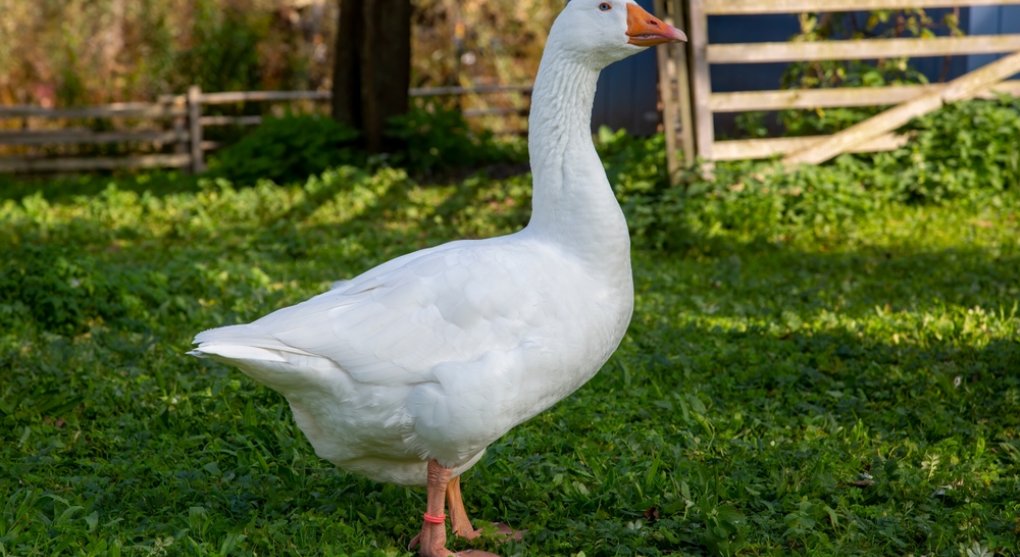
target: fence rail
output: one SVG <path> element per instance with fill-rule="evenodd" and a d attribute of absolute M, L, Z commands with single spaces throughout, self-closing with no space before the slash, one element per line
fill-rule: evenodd
<path fill-rule="evenodd" d="M 184 109 L 161 103 L 138 103 L 116 103 L 100 106 L 76 108 L 49 108 L 37 106 L 16 105 L 12 106 L 0 106 L 0 118 L 15 118 L 28 117 L 62 119 L 132 117 L 139 118 L 155 118 L 179 116 L 185 115 Z"/>
<path fill-rule="evenodd" d="M 865 11 L 886 9 L 954 7 L 962 5 L 981 6 L 1010 4 L 1009 0 L 971 0 L 963 2 L 959 0 L 869 0 L 704 0 L 704 12 L 708 15 L 750 15 L 811 12 Z M 702 0 L 691 0 L 697 2 Z"/>
<path fill-rule="evenodd" d="M 1020 50 L 1020 34 L 989 36 L 945 37 L 913 39 L 883 39 L 837 40 L 821 42 L 780 42 L 717 44 L 707 46 L 707 61 L 712 64 L 723 63 L 759 63 L 836 60 L 863 60 L 896 57 L 932 57 L 965 53 L 970 54 L 992 54 Z"/>
<path fill-rule="evenodd" d="M 17 132 L 0 132 L 0 144 L 41 146 L 48 145 L 101 144 L 132 142 L 163 143 L 174 143 L 188 140 L 188 134 L 182 131 L 148 130 L 117 132 L 95 132 L 87 130 L 64 130 L 52 131 Z"/>
<path fill-rule="evenodd" d="M 897 104 L 911 99 L 925 93 L 946 88 L 944 84 L 929 84 L 927 85 L 901 85 L 881 87 L 840 88 L 826 89 L 753 91 L 724 93 L 711 93 L 708 105 L 714 113 L 773 110 L 879 106 L 885 104 Z M 1002 94 L 1020 96 L 1020 81 L 1007 81 L 992 86 L 988 89 L 976 95 L 978 98 L 993 99 Z"/>
<path fill-rule="evenodd" d="M 98 106 L 67 108 L 51 108 L 24 105 L 0 106 L 0 172 L 62 172 L 129 168 L 180 168 L 199 172 L 205 168 L 205 154 L 222 146 L 224 142 L 207 139 L 208 130 L 228 126 L 250 127 L 260 124 L 266 116 L 260 115 L 205 114 L 205 108 L 235 104 L 260 103 L 292 103 L 297 102 L 328 103 L 332 94 L 324 91 L 259 91 L 203 92 L 196 86 L 191 86 L 186 94 L 161 96 L 154 102 L 117 103 Z M 410 89 L 410 96 L 417 98 L 475 95 L 516 94 L 526 98 L 530 93 L 532 85 L 488 85 L 475 87 L 435 87 Z M 466 118 L 518 116 L 527 114 L 526 106 L 469 108 L 462 111 Z M 120 156 L 96 156 L 66 155 L 70 149 L 88 146 L 116 146 L 127 153 Z M 104 121 L 101 131 L 80 125 L 76 120 Z M 63 128 L 44 127 L 56 124 Z"/>

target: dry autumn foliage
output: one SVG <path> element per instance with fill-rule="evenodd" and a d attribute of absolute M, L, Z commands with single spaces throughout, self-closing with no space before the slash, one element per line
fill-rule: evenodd
<path fill-rule="evenodd" d="M 334 0 L 51 0 L 35 2 L 0 0 L 0 93 L 0 103 L 56 106 L 152 99 L 161 94 L 180 92 L 194 82 L 209 90 L 298 89 L 328 89 L 338 6 Z M 562 0 L 414 0 L 412 83 L 416 86 L 529 82 L 536 68 L 545 33 Z"/>

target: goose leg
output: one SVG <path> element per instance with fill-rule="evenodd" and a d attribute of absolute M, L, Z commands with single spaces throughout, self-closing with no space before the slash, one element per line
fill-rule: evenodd
<path fill-rule="evenodd" d="M 452 556 L 475 557 L 499 557 L 494 554 L 486 552 L 471 550 L 455 553 L 445 548 L 446 534 L 444 507 L 445 499 L 451 479 L 451 470 L 442 466 L 436 460 L 429 460 L 428 465 L 427 488 L 427 507 L 421 532 L 411 541 L 409 549 L 419 545 L 419 555 L 423 557 L 448 557 Z M 461 503 L 461 513 L 463 508 Z"/>
<path fill-rule="evenodd" d="M 489 531 L 485 532 L 481 529 L 475 529 L 468 516 L 463 503 L 459 477 L 451 479 L 448 484 L 446 493 L 452 529 L 456 536 L 469 540 L 473 540 L 485 534 L 492 536 L 499 541 L 513 540 L 520 541 L 523 537 L 523 532 L 514 530 L 504 523 L 492 523 Z"/>
<path fill-rule="evenodd" d="M 455 535 L 469 540 L 477 538 L 481 533 L 479 530 L 474 529 L 471 523 L 463 504 L 459 477 L 455 477 L 449 481 L 446 491 L 446 497 L 450 513 L 451 525 L 452 530 Z"/>

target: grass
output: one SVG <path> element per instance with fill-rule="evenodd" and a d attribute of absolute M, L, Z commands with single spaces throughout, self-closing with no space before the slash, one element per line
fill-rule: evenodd
<path fill-rule="evenodd" d="M 852 213 L 838 222 L 806 218 L 768 229 L 704 226 L 669 252 L 639 245 L 634 257 L 638 306 L 627 338 L 603 371 L 577 394 L 502 438 L 464 479 L 466 504 L 475 517 L 526 529 L 524 541 L 484 546 L 503 555 L 1017 555 L 1020 526 L 1020 199 L 1015 188 L 975 202 L 924 204 L 887 203 Z M 330 283 L 401 253 L 450 239 L 511 231 L 527 217 L 527 178 L 471 179 L 457 186 L 422 188 L 395 169 L 371 173 L 349 168 L 329 172 L 303 186 L 236 188 L 220 182 L 157 188 L 137 179 L 102 187 L 79 185 L 27 195 L 13 185 L 0 194 L 0 412 L 0 556 L 87 555 L 404 555 L 424 505 L 423 491 L 378 484 L 350 476 L 318 458 L 293 424 L 284 399 L 232 369 L 184 356 L 195 331 L 249 319 L 319 292 Z"/>

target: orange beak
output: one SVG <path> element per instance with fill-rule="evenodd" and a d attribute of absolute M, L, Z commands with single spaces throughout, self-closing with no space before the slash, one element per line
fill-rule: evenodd
<path fill-rule="evenodd" d="M 672 42 L 687 41 L 686 35 L 680 30 L 663 22 L 634 3 L 627 3 L 628 17 L 628 28 L 626 33 L 629 38 L 628 43 L 633 45 L 645 47 Z"/>

